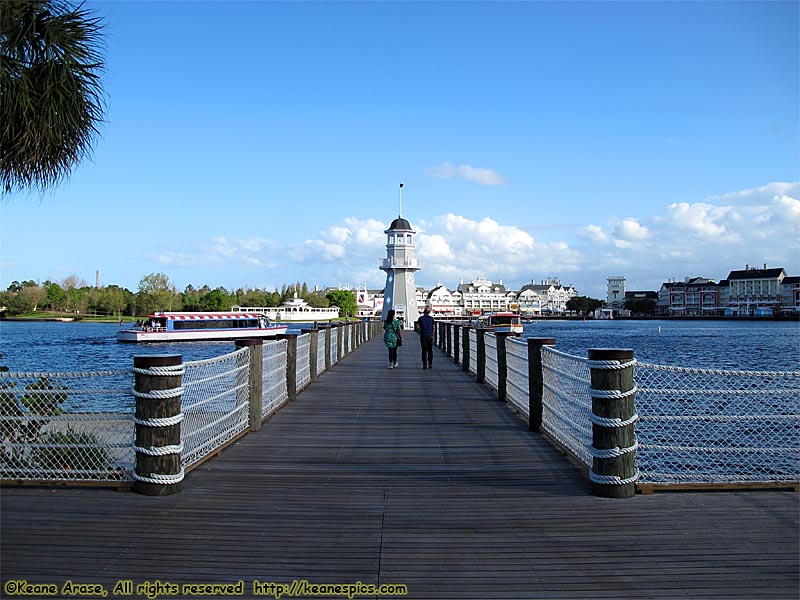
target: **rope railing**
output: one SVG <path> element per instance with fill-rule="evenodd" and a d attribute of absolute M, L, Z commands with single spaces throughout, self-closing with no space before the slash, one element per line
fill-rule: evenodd
<path fill-rule="evenodd" d="M 288 393 L 286 377 L 287 340 L 264 343 L 263 347 L 262 380 L 262 418 L 266 417 L 288 401 Z"/>
<path fill-rule="evenodd" d="M 184 389 L 181 405 L 184 421 L 181 433 L 183 448 L 181 456 L 181 466 L 186 469 L 202 459 L 209 453 L 246 429 L 248 425 L 248 396 L 249 348 L 243 348 L 229 354 L 214 358 L 183 363 L 184 371 L 182 384 Z"/>
<path fill-rule="evenodd" d="M 499 378 L 497 355 L 497 337 L 492 334 L 487 334 L 485 337 L 485 352 L 486 356 L 485 367 L 485 381 L 492 389 L 497 390 L 498 388 L 498 376 Z"/>
<path fill-rule="evenodd" d="M 131 444 L 133 433 L 133 398 L 131 394 L 133 378 L 131 370 L 90 372 L 30 372 L 26 373 L 0 372 L 0 479 L 26 481 L 49 480 L 115 482 L 130 480 L 135 456 Z"/>
<path fill-rule="evenodd" d="M 311 345 L 311 334 L 304 334 L 297 337 L 297 350 L 296 381 L 297 389 L 301 390 L 311 383 L 311 359 L 310 355 Z"/>

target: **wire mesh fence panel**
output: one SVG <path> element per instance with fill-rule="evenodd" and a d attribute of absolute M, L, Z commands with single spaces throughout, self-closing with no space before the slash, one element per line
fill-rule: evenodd
<path fill-rule="evenodd" d="M 191 466 L 243 431 L 248 427 L 249 403 L 249 370 L 250 348 L 244 347 L 232 353 L 210 359 L 185 362 L 182 383 L 184 391 L 180 408 L 184 416 L 181 433 L 183 448 L 181 463 L 184 468 Z"/>
<path fill-rule="evenodd" d="M 331 366 L 335 365 L 339 361 L 338 350 L 338 335 L 339 337 L 338 328 L 331 328 L 331 347 L 330 351 L 331 359 Z"/>
<path fill-rule="evenodd" d="M 326 338 L 324 330 L 320 330 L 317 335 L 317 360 L 316 364 L 317 370 L 317 375 L 321 374 L 325 369 L 325 357 L 326 353 L 325 351 L 326 345 L 325 347 Z"/>
<path fill-rule="evenodd" d="M 800 481 L 800 372 L 767 372 L 697 369 L 638 363 L 634 369 L 638 389 L 635 401 L 639 418 L 636 427 L 638 441 L 637 464 L 641 474 L 640 481 L 647 483 L 731 483 Z"/>
<path fill-rule="evenodd" d="M 545 345 L 542 349 L 543 393 L 542 430 L 558 441 L 584 464 L 591 465 L 593 460 L 588 450 L 592 443 L 592 426 L 589 415 L 591 414 L 590 375 L 588 359 L 563 353 Z"/>
<path fill-rule="evenodd" d="M 133 440 L 134 422 L 133 376 L 131 370 L 63 373 L 0 373 L 0 479 L 10 480 L 131 481 L 134 461 Z"/>
<path fill-rule="evenodd" d="M 529 416 L 529 392 L 528 369 L 528 352 L 527 341 L 509 337 L 506 341 L 506 363 L 507 367 L 506 390 L 506 399 L 516 407 L 524 416 Z"/>
<path fill-rule="evenodd" d="M 288 393 L 286 376 L 287 360 L 287 340 L 281 340 L 264 344 L 263 348 L 262 379 L 262 419 L 288 401 Z"/>
<path fill-rule="evenodd" d="M 477 374 L 477 334 L 476 330 L 472 329 L 468 332 L 469 340 L 469 364 L 468 368 L 469 372 L 473 374 Z"/>
<path fill-rule="evenodd" d="M 485 334 L 485 381 L 492 389 L 497 390 L 498 388 L 498 373 L 497 350 L 497 337 L 493 334 Z"/>
<path fill-rule="evenodd" d="M 311 334 L 303 334 L 297 337 L 296 376 L 296 385 L 298 391 L 306 387 L 311 381 L 311 363 L 310 359 L 311 339 Z"/>

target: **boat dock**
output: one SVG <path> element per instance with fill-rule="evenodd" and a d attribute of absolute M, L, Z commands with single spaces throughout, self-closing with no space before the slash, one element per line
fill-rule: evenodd
<path fill-rule="evenodd" d="M 310 596 L 328 598 L 529 598 L 796 598 L 800 587 L 800 495 L 786 491 L 671 492 L 617 499 L 598 498 L 580 471 L 485 386 L 436 348 L 433 370 L 421 370 L 417 337 L 409 334 L 397 369 L 387 370 L 386 350 L 379 337 L 364 343 L 265 422 L 259 431 L 246 435 L 187 474 L 179 494 L 152 497 L 92 487 L 4 487 L 0 490 L 2 597 L 45 597 L 23 586 L 54 585 L 59 592 L 51 597 L 78 597 L 67 584 L 99 584 L 110 598 L 181 598 L 200 592 L 213 598 Z M 318 584 L 352 584 L 354 588 L 312 588 Z M 235 584 L 231 587 L 192 588 L 190 584 Z"/>

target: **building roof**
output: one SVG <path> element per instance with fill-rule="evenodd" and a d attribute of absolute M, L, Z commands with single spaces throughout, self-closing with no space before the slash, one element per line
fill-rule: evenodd
<path fill-rule="evenodd" d="M 409 222 L 405 219 L 399 216 L 395 220 L 394 219 L 389 227 L 389 230 L 407 230 L 411 231 L 412 229 Z"/>
<path fill-rule="evenodd" d="M 748 268 L 750 269 L 731 271 L 727 278 L 729 280 L 773 279 L 780 278 L 783 274 L 785 277 L 785 272 L 783 268 L 769 268 L 765 269 L 761 268 Z"/>
<path fill-rule="evenodd" d="M 625 299 L 632 298 L 641 298 L 657 300 L 658 298 L 658 292 L 654 291 L 627 291 L 625 294 Z"/>
<path fill-rule="evenodd" d="M 799 283 L 800 283 L 800 276 L 786 276 L 782 281 L 783 284 L 795 285 Z"/>

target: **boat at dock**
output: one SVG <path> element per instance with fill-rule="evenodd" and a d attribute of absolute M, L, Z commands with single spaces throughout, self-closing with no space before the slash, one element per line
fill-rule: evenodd
<path fill-rule="evenodd" d="M 519 314 L 510 312 L 500 312 L 496 313 L 488 313 L 478 318 L 477 325 L 482 328 L 488 329 L 495 333 L 510 333 L 523 334 L 523 328 Z"/>
<path fill-rule="evenodd" d="M 148 316 L 146 320 L 135 324 L 131 327 L 118 330 L 116 337 L 119 342 L 159 342 L 229 340 L 247 338 L 273 338 L 280 334 L 286 333 L 288 325 L 273 325 L 264 314 L 239 312 L 159 312 Z"/>

